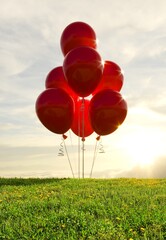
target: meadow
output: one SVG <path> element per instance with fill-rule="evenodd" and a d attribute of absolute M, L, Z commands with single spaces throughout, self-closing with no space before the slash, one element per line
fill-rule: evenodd
<path fill-rule="evenodd" d="M 16 178 L 14 179 L 0 178 L 0 240 L 32 240 L 30 239 L 41 240 L 99 240 L 139 240 L 144 239 L 153 240 L 162 240 L 166 239 L 166 179 L 71 179 L 70 178 L 58 179 L 54 178 L 50 179 L 26 179 Z"/>

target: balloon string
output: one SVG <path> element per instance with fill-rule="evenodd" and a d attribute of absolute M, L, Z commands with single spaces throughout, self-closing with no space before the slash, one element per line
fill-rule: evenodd
<path fill-rule="evenodd" d="M 99 153 L 105 153 L 104 148 L 104 147 L 101 140 L 100 140 L 98 148 L 99 148 Z"/>
<path fill-rule="evenodd" d="M 64 156 L 63 143 L 62 141 L 60 144 L 59 153 L 58 151 L 58 156 Z"/>
<path fill-rule="evenodd" d="M 78 178 L 80 178 L 80 137 L 78 135 Z"/>
<path fill-rule="evenodd" d="M 79 107 L 78 112 L 78 178 L 80 178 L 80 142 L 81 130 L 81 126 L 80 128 L 81 122 L 80 123 L 81 115 L 80 117 L 81 114 L 81 110 Z"/>
<path fill-rule="evenodd" d="M 84 123 L 85 125 L 84 118 L 84 107 L 85 109 L 84 100 L 84 96 L 82 99 L 82 178 L 84 178 L 84 140 L 85 142 L 84 135 L 85 135 L 84 132 L 85 128 Z"/>
<path fill-rule="evenodd" d="M 94 165 L 97 155 L 97 149 L 98 151 L 97 146 L 98 140 L 96 140 L 96 142 L 94 150 L 93 160 L 90 174 L 90 179 L 92 177 L 92 173 L 93 171 Z"/>
<path fill-rule="evenodd" d="M 65 149 L 65 150 L 68 160 L 72 174 L 72 175 L 74 179 L 74 174 L 71 163 L 69 157 L 68 153 L 64 139 L 63 137 L 63 141 Z"/>
<path fill-rule="evenodd" d="M 85 151 L 84 146 L 84 141 L 82 141 L 82 178 L 84 178 L 84 149 Z"/>

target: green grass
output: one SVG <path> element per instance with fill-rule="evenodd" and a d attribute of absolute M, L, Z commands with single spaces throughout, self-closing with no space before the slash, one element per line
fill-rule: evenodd
<path fill-rule="evenodd" d="M 108 179 L 104 180 L 98 179 L 10 179 L 0 178 L 0 239 L 11 240 L 29 240 L 33 239 L 44 240 L 48 239 L 53 240 L 70 240 L 74 239 L 79 240 L 87 239 L 91 240 L 104 239 L 108 240 L 143 239 L 155 240 L 166 239 L 166 179 Z"/>

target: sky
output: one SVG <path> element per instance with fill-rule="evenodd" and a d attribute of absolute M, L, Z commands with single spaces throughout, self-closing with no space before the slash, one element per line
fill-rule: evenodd
<path fill-rule="evenodd" d="M 157 178 L 166 177 L 166 44 L 166 0 L 105 0 L 101 1 L 97 0 L 89 1 L 65 0 L 61 1 L 55 0 L 18 0 L 6 1 L 0 0 L 0 124 L 0 177 L 72 177 L 69 160 L 72 166 L 74 177 L 82 176 L 82 162 L 84 158 L 84 176 L 89 178 L 93 162 L 95 160 L 92 177 L 101 178 L 130 177 Z M 104 60 L 109 60 L 118 64 L 124 70 L 124 82 L 121 93 L 128 103 L 128 112 L 124 123 L 113 133 L 107 136 L 103 136 L 97 146 L 97 151 L 94 158 L 97 133 L 87 137 L 84 146 L 84 156 L 81 148 L 80 155 L 78 149 L 79 140 L 72 132 L 66 132 L 67 138 L 62 150 L 65 156 L 59 156 L 62 142 L 62 136 L 51 132 L 44 127 L 37 118 L 35 111 L 35 102 L 40 93 L 45 90 L 45 80 L 47 75 L 53 68 L 63 65 L 64 58 L 60 48 L 60 37 L 65 27 L 74 21 L 82 21 L 87 23 L 95 30 L 98 40 L 98 46 L 97 50 Z"/>

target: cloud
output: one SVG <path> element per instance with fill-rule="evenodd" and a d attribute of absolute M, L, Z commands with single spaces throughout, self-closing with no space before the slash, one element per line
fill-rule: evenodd
<path fill-rule="evenodd" d="M 104 171 L 98 172 L 97 171 L 93 173 L 93 177 L 102 178 L 166 178 L 166 156 L 161 156 L 152 164 L 151 165 L 143 166 L 138 165 L 133 167 L 133 168 L 126 170 L 118 169 L 114 169 L 110 170 L 110 169 Z"/>
<path fill-rule="evenodd" d="M 143 167 L 137 166 L 130 170 L 125 172 L 120 173 L 117 177 L 129 177 L 146 178 L 165 178 L 166 176 L 166 156 L 164 156 L 159 158 L 151 165 L 147 165 L 149 166 Z"/>
<path fill-rule="evenodd" d="M 0 144 L 0 163 L 1 167 L 0 172 L 0 177 L 59 177 L 72 177 L 72 175 L 68 159 L 69 157 L 75 177 L 79 176 L 78 175 L 78 154 L 76 148 L 78 151 L 78 146 L 74 143 L 73 145 L 66 143 L 66 147 L 68 154 L 67 158 L 66 152 L 64 146 L 63 149 L 64 156 L 60 155 L 60 145 L 63 140 L 55 141 L 53 146 L 42 146 L 44 147 L 38 146 L 16 146 L 4 145 Z M 85 177 L 89 177 L 89 173 L 90 169 L 91 161 L 86 161 L 85 173 Z M 86 144 L 85 155 L 90 152 L 92 153 L 92 146 Z"/>
<path fill-rule="evenodd" d="M 31 177 L 35 176 L 36 177 L 57 177 L 72 176 L 71 173 L 70 169 L 69 164 L 66 157 L 58 157 L 58 151 L 59 151 L 57 146 L 51 147 L 29 147 L 25 146 L 13 147 L 5 145 L 0 145 L 0 161 L 1 165 L 0 174 L 1 177 Z M 74 166 L 74 162 L 72 161 L 73 166 Z"/>
<path fill-rule="evenodd" d="M 158 159 L 157 160 L 152 166 L 152 176 L 156 178 L 166 178 L 166 156 L 163 156 Z"/>

